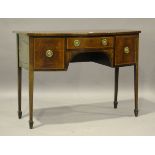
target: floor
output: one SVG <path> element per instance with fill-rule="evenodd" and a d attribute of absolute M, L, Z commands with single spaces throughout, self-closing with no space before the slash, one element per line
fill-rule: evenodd
<path fill-rule="evenodd" d="M 75 135 L 90 135 L 88 136 L 95 135 L 155 135 L 155 102 L 152 102 L 144 98 L 139 98 L 139 117 L 135 118 L 133 112 L 133 104 L 134 100 L 124 98 L 119 101 L 118 109 L 113 109 L 113 102 L 111 101 L 109 96 L 103 97 L 103 94 L 99 94 L 97 95 L 93 93 L 91 94 L 82 93 L 77 95 L 75 92 L 70 93 L 61 93 L 57 94 L 51 93 L 50 95 L 46 93 L 43 95 L 35 94 L 34 100 L 35 104 L 34 105 L 34 129 L 30 130 L 28 126 L 28 97 L 26 93 L 23 97 L 23 116 L 20 121 L 17 117 L 17 98 L 16 94 L 12 93 L 2 96 L 0 100 L 0 135 L 68 135 L 66 136 Z"/>

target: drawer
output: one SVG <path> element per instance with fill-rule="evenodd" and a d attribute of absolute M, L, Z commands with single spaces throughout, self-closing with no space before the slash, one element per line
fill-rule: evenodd
<path fill-rule="evenodd" d="M 100 48 L 104 49 L 105 48 L 113 48 L 114 40 L 114 38 L 112 37 L 90 37 L 86 38 L 86 37 L 83 38 L 79 37 L 79 38 L 77 37 L 75 38 L 67 38 L 67 49 L 87 49 Z"/>
<path fill-rule="evenodd" d="M 136 54 L 138 50 L 138 37 L 135 35 L 132 35 L 128 36 L 116 36 L 116 40 L 115 55 L 115 65 L 123 65 L 134 64 L 136 61 Z"/>
<path fill-rule="evenodd" d="M 34 69 L 64 69 L 64 39 L 62 38 L 35 38 L 34 41 Z"/>

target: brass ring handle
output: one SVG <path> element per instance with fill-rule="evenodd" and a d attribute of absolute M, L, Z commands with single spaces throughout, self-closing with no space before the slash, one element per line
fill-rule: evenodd
<path fill-rule="evenodd" d="M 52 50 L 47 50 L 46 53 L 46 57 L 51 58 L 53 55 L 54 54 Z"/>
<path fill-rule="evenodd" d="M 102 41 L 102 45 L 107 46 L 108 44 L 108 42 L 106 38 L 103 38 Z"/>
<path fill-rule="evenodd" d="M 124 52 L 125 54 L 129 54 L 130 52 L 130 51 L 129 47 L 124 47 Z"/>
<path fill-rule="evenodd" d="M 74 45 L 75 47 L 79 47 L 80 45 L 80 41 L 78 40 L 74 40 Z"/>

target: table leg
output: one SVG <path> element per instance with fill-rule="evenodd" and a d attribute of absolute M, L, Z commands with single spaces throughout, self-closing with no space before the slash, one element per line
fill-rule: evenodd
<path fill-rule="evenodd" d="M 134 113 L 137 118 L 138 114 L 138 64 L 135 64 L 134 67 L 134 87 L 135 101 L 135 106 Z"/>
<path fill-rule="evenodd" d="M 33 89 L 34 75 L 34 71 L 33 70 L 29 70 L 29 128 L 32 129 L 33 127 L 33 122 L 34 124 L 33 119 Z"/>
<path fill-rule="evenodd" d="M 118 93 L 118 85 L 119 71 L 119 67 L 115 67 L 115 86 L 114 99 L 114 108 L 117 108 L 118 103 L 117 99 Z"/>
<path fill-rule="evenodd" d="M 21 93 L 22 89 L 22 68 L 20 67 L 18 67 L 18 117 L 20 120 L 22 116 L 21 105 L 21 95 L 22 91 Z"/>

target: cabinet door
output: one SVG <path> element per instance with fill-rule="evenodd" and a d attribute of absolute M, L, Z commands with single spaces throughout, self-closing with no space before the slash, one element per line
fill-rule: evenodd
<path fill-rule="evenodd" d="M 130 35 L 126 36 L 116 36 L 116 40 L 115 45 L 116 45 L 115 50 L 115 65 L 127 65 L 134 64 L 136 61 L 136 57 L 138 50 L 138 36 L 136 35 Z"/>
<path fill-rule="evenodd" d="M 64 69 L 64 39 L 62 38 L 35 38 L 34 41 L 34 68 L 37 70 L 41 70 L 52 69 L 50 70 Z"/>

